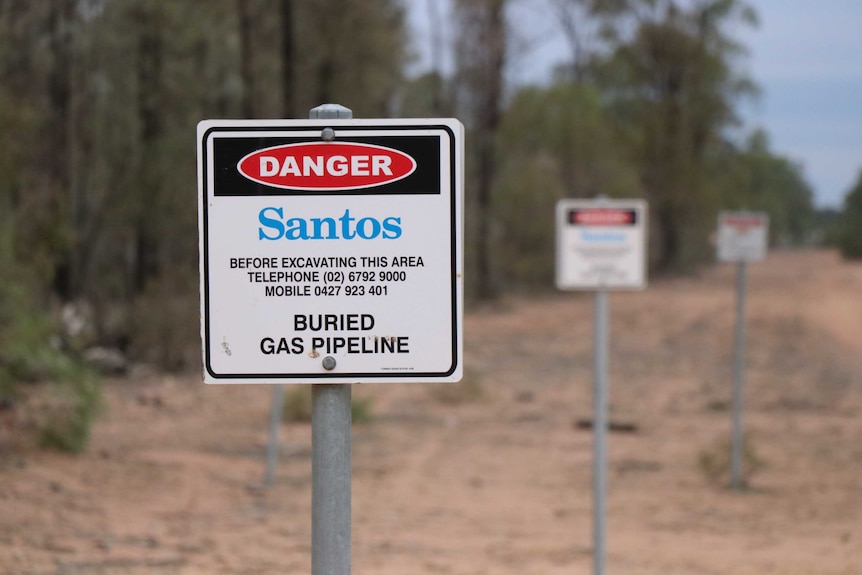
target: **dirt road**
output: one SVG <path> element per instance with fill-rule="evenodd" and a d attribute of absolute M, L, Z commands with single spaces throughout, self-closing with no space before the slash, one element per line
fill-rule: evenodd
<path fill-rule="evenodd" d="M 626 430 L 609 436 L 607 568 L 614 575 L 731 574 L 830 575 L 862 573 L 862 265 L 844 263 L 830 252 L 773 253 L 767 262 L 750 266 L 745 415 L 750 488 L 740 493 L 726 489 L 732 372 L 734 267 L 716 266 L 694 277 L 656 281 L 644 292 L 611 294 L 610 416 Z M 465 327 L 467 377 L 462 384 L 356 385 L 353 398 L 368 401 L 374 419 L 353 431 L 353 573 L 383 575 L 428 574 L 591 574 L 591 431 L 577 422 L 591 418 L 591 295 L 559 294 L 537 299 L 510 299 L 495 309 L 469 313 Z M 26 449 L 0 452 L 0 574 L 259 575 L 310 573 L 310 427 L 304 423 L 285 424 L 275 485 L 261 489 L 271 391 L 268 386 L 204 386 L 196 374 L 180 378 L 145 376 L 106 383 L 106 411 L 97 422 L 90 448 L 79 457 Z"/>

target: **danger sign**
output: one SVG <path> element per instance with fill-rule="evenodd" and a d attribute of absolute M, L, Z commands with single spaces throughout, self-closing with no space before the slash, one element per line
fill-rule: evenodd
<path fill-rule="evenodd" d="M 463 125 L 452 119 L 396 120 L 203 121 L 198 126 L 198 147 L 202 333 L 205 381 L 209 383 L 344 383 L 390 381 L 458 381 L 462 374 L 463 256 Z"/>
<path fill-rule="evenodd" d="M 640 289 L 646 286 L 646 203 L 638 200 L 600 200 L 561 200 L 556 207 L 557 255 L 556 278 L 557 287 L 562 290 L 629 289 Z"/>
<path fill-rule="evenodd" d="M 730 262 L 760 261 L 766 258 L 768 240 L 768 227 L 769 219 L 767 213 L 759 212 L 738 211 L 734 212 L 724 211 L 719 214 L 718 219 L 717 248 L 717 257 L 719 261 Z"/>

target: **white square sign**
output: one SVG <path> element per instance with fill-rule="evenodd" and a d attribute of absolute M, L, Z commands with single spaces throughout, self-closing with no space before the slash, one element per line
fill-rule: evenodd
<path fill-rule="evenodd" d="M 202 121 L 198 126 L 198 150 L 201 304 L 204 380 L 208 383 L 343 383 L 397 381 L 459 381 L 462 375 L 463 257 L 463 126 L 454 119 L 413 119 L 409 120 L 356 120 Z"/>
<path fill-rule="evenodd" d="M 577 200 L 567 199 L 558 202 L 556 208 L 557 253 L 556 284 L 560 290 L 637 289 L 646 287 L 646 229 L 647 207 L 643 200 Z"/>
<path fill-rule="evenodd" d="M 760 261 L 766 258 L 768 240 L 768 227 L 769 219 L 767 214 L 762 212 L 734 211 L 736 212 L 724 211 L 719 214 L 718 220 L 717 257 L 719 261 L 730 262 Z"/>

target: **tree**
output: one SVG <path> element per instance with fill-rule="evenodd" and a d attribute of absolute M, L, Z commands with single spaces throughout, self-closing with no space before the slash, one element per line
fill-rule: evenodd
<path fill-rule="evenodd" d="M 754 93 L 754 85 L 734 67 L 735 59 L 745 51 L 725 30 L 731 21 L 755 24 L 756 16 L 753 10 L 737 0 L 697 0 L 684 6 L 675 0 L 610 0 L 597 2 L 597 10 L 605 19 L 606 36 L 616 48 L 602 71 L 603 86 L 615 109 L 622 130 L 631 135 L 643 187 L 651 208 L 652 262 L 659 271 L 686 268 L 709 254 L 706 235 L 702 233 L 717 205 L 717 198 L 706 177 L 705 166 L 710 150 L 724 145 L 723 130 L 737 122 L 733 105 L 739 97 Z"/>
<path fill-rule="evenodd" d="M 549 0 L 570 50 L 570 61 L 565 78 L 577 83 L 584 82 L 592 71 L 594 59 L 597 55 L 599 45 L 598 28 L 594 20 L 590 18 L 590 6 L 591 0 Z"/>
<path fill-rule="evenodd" d="M 158 148 L 164 131 L 163 107 L 164 57 L 164 25 L 162 15 L 156 7 L 144 3 L 137 6 L 136 17 L 139 23 L 136 54 L 137 94 L 136 98 L 139 129 L 139 141 L 141 152 L 141 162 L 138 168 L 141 186 L 137 196 L 139 200 L 134 226 L 134 251 L 133 290 L 136 295 L 143 292 L 148 281 L 159 275 L 162 263 L 159 256 L 159 237 L 153 220 L 159 216 L 156 212 L 163 184 Z"/>
<path fill-rule="evenodd" d="M 398 102 L 398 114 L 405 117 L 444 117 L 456 115 L 455 104 L 454 83 L 451 77 L 447 77 L 443 70 L 444 44 L 442 31 L 444 23 L 439 10 L 441 3 L 437 0 L 426 0 L 427 18 L 430 34 L 428 47 L 430 55 L 430 69 L 416 77 L 407 79 L 402 88 L 401 96 Z"/>
<path fill-rule="evenodd" d="M 720 189 L 720 204 L 722 209 L 766 211 L 770 217 L 770 234 L 773 245 L 804 245 L 813 242 L 817 218 L 813 203 L 813 192 L 803 176 L 801 167 L 789 159 L 774 153 L 770 148 L 768 136 L 761 130 L 755 130 L 741 149 L 728 145 L 712 153 L 708 161 L 708 176 Z"/>
<path fill-rule="evenodd" d="M 282 113 L 284 118 L 292 118 L 299 117 L 295 102 L 296 80 L 296 60 L 295 32 L 295 13 L 293 0 L 280 0 L 279 18 L 281 41 L 281 74 L 282 96 Z"/>
<path fill-rule="evenodd" d="M 495 142 L 503 111 L 504 75 L 506 62 L 507 30 L 505 15 L 506 0 L 456 0 L 454 15 L 459 28 L 456 51 L 457 81 L 462 88 L 458 102 L 463 106 L 473 141 L 476 168 L 474 172 L 476 195 L 474 201 L 477 214 L 475 223 L 476 234 L 475 243 L 476 295 L 479 300 L 492 300 L 498 296 L 499 290 L 492 266 L 492 254 L 494 250 L 492 193 L 497 166 Z"/>
<path fill-rule="evenodd" d="M 355 117 L 388 117 L 403 76 L 407 41 L 403 8 L 397 0 L 318 0 L 314 2 L 295 3 L 295 25 L 296 57 L 297 66 L 295 73 L 296 105 L 305 112 L 322 103 L 339 103 L 352 109 Z"/>
<path fill-rule="evenodd" d="M 592 87 L 567 81 L 546 88 L 534 87 L 524 88 L 515 94 L 502 122 L 498 140 L 500 163 L 495 216 L 506 233 L 498 241 L 497 250 L 507 255 L 500 263 L 501 274 L 506 280 L 522 286 L 550 285 L 554 264 L 553 255 L 554 231 L 550 217 L 558 200 L 562 198 L 592 198 L 600 194 L 616 197 L 638 197 L 640 193 L 637 175 L 625 155 L 609 118 L 602 106 L 601 95 Z M 531 217 L 526 214 L 544 214 L 548 217 Z"/>
<path fill-rule="evenodd" d="M 839 248 L 843 256 L 850 259 L 862 259 L 862 170 L 860 170 L 857 180 L 844 199 L 843 210 L 840 219 L 838 241 Z"/>
<path fill-rule="evenodd" d="M 238 18 L 240 74 L 243 86 L 241 111 L 244 118 L 252 119 L 256 117 L 256 76 L 254 66 L 254 59 L 255 53 L 253 45 L 253 39 L 255 27 L 255 4 L 248 0 L 237 0 L 237 14 Z"/>
<path fill-rule="evenodd" d="M 63 298 L 69 300 L 80 291 L 79 271 L 75 255 L 77 251 L 75 221 L 78 209 L 76 198 L 64 195 L 73 191 L 71 184 L 70 150 L 71 146 L 72 59 L 74 54 L 72 32 L 75 26 L 75 7 L 72 2 L 50 3 L 48 15 L 50 49 L 52 60 L 48 78 L 49 112 L 51 127 L 48 146 L 44 150 L 51 159 L 44 164 L 49 166 L 49 185 L 59 190 L 61 194 L 52 194 L 56 220 L 59 228 L 65 231 L 65 240 L 56 257 L 54 279 L 55 290 Z"/>

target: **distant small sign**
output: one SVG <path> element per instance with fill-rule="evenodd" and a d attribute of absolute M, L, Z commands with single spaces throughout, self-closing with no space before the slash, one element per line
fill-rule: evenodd
<path fill-rule="evenodd" d="M 643 289 L 646 285 L 646 203 L 639 200 L 560 200 L 556 210 L 557 251 L 556 284 L 562 290 L 629 289 Z"/>
<path fill-rule="evenodd" d="M 717 256 L 719 261 L 732 262 L 763 261 L 766 256 L 768 244 L 768 229 L 769 219 L 767 214 L 762 212 L 736 211 L 724 211 L 719 214 L 718 221 Z"/>

